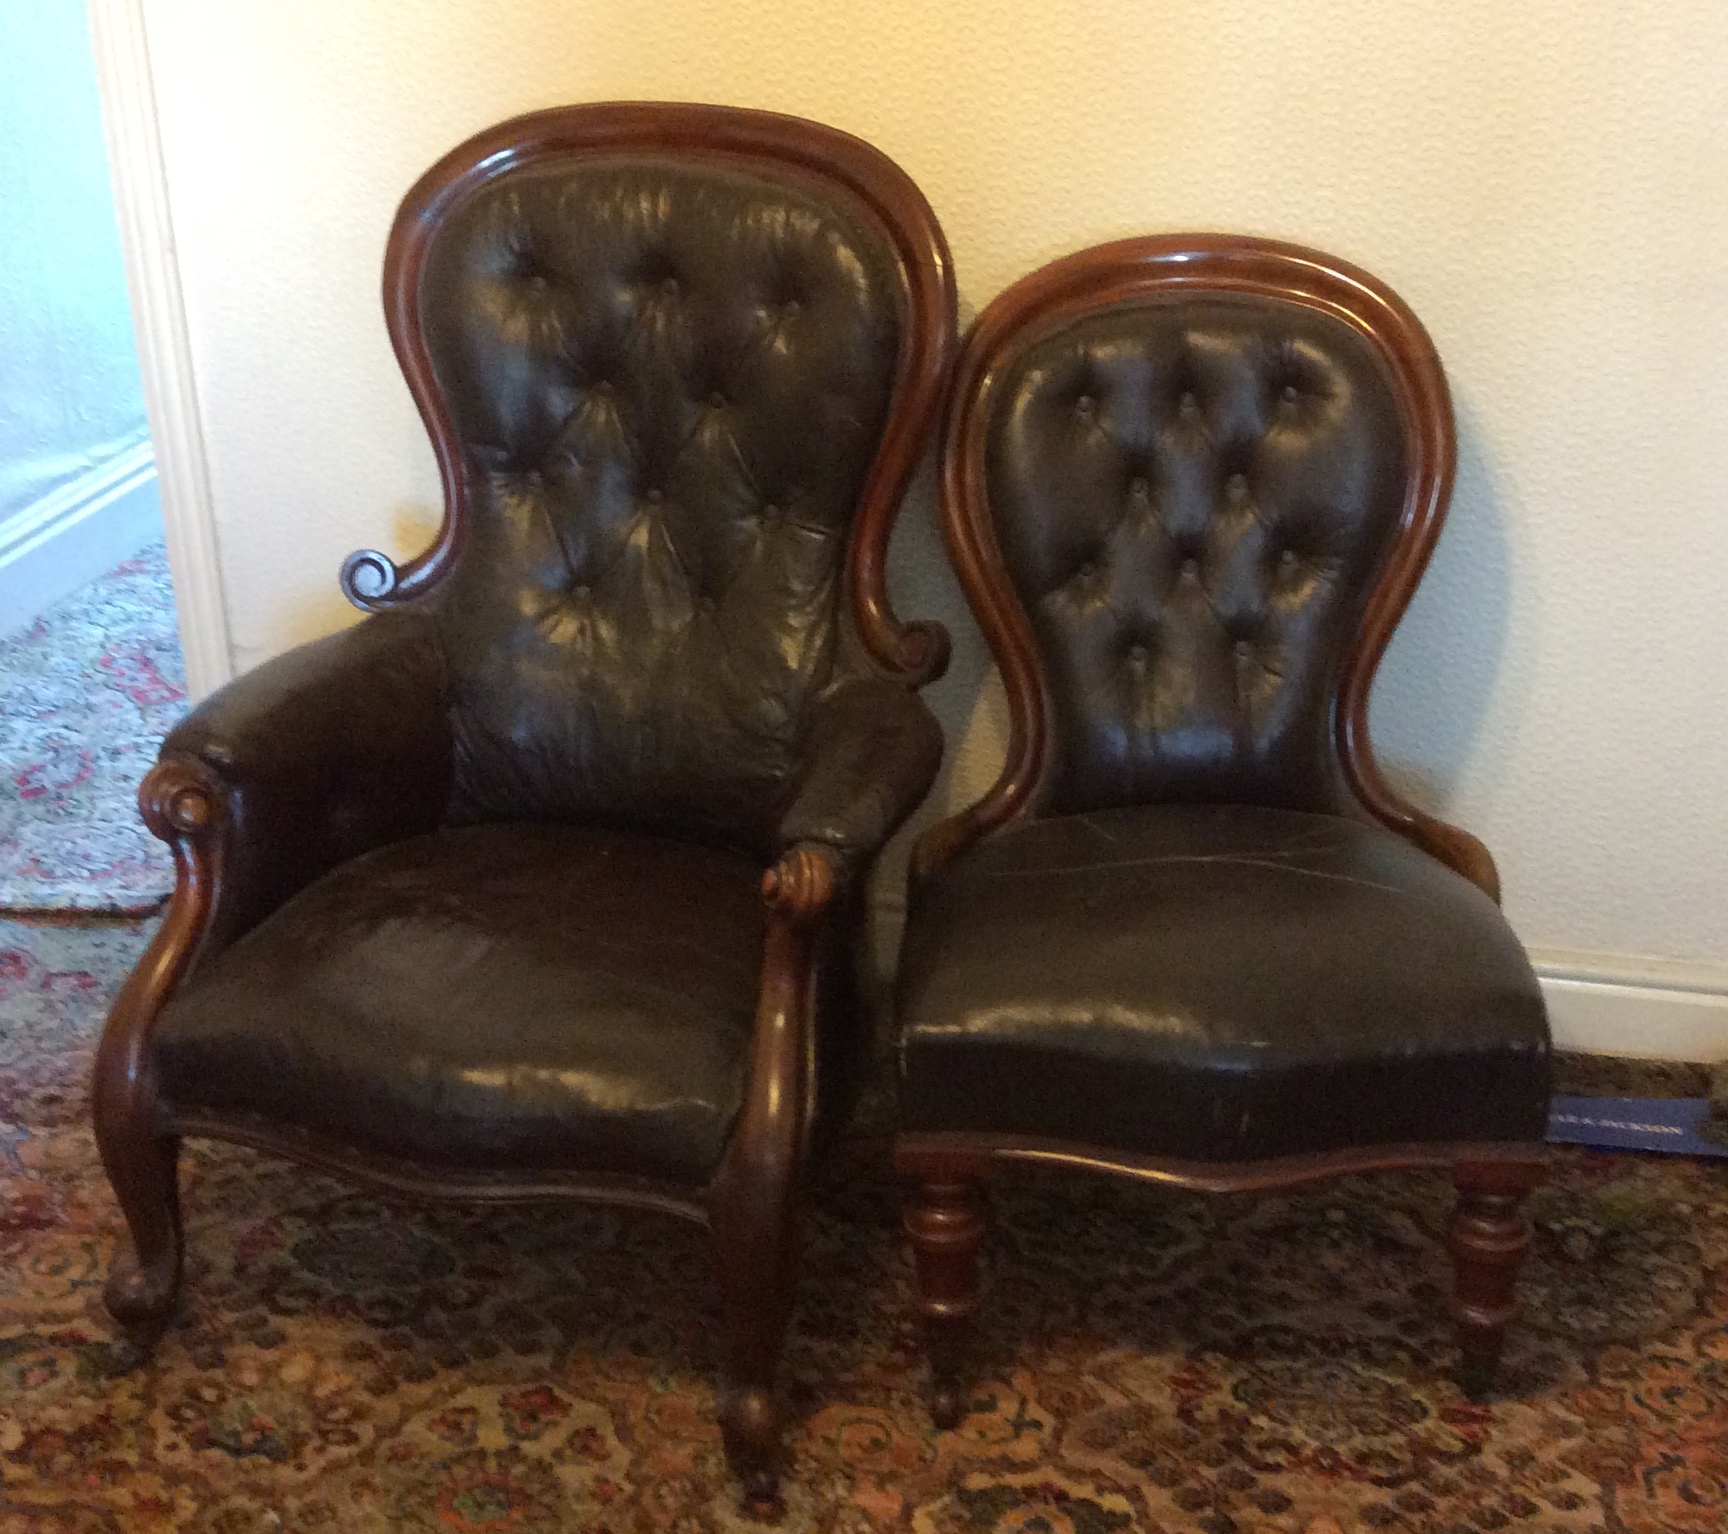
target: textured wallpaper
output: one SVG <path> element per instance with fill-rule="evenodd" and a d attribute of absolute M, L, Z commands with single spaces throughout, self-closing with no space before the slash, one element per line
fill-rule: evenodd
<path fill-rule="evenodd" d="M 1019 274 L 1069 248 L 1134 232 L 1204 228 L 1251 231 L 1313 243 L 1366 265 L 1400 290 L 1432 330 L 1454 386 L 1463 456 L 1454 513 L 1429 578 L 1384 669 L 1373 716 L 1383 757 L 1410 794 L 1484 834 L 1501 861 L 1509 911 L 1526 942 L 1601 970 L 1728 987 L 1728 714 L 1721 697 L 1728 666 L 1728 165 L 1728 8 L 1718 0 L 1457 0 L 1303 4 L 1028 0 L 608 4 L 519 0 L 478 8 L 418 0 L 146 0 L 238 661 L 244 666 L 346 620 L 333 572 L 353 546 L 413 552 L 437 521 L 435 470 L 385 340 L 376 293 L 394 203 L 422 168 L 470 131 L 515 111 L 582 98 L 696 98 L 817 116 L 874 140 L 921 182 L 950 234 L 968 314 Z M 947 799 L 978 793 L 999 761 L 1002 715 L 974 632 L 938 555 L 927 491 L 912 503 L 895 550 L 894 592 L 904 612 L 941 614 L 957 634 L 955 668 L 933 693 L 953 740 Z"/>

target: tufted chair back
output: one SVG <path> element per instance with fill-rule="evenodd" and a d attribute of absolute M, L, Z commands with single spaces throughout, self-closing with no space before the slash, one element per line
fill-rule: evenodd
<path fill-rule="evenodd" d="M 1143 802 L 1227 800 L 1314 810 L 1339 810 L 1355 785 L 1346 742 L 1381 651 L 1437 530 L 1433 513 L 1452 474 L 1443 377 L 1422 329 L 1393 296 L 1363 275 L 1269 241 L 1211 238 L 1126 241 L 1059 263 L 1008 293 L 983 316 L 968 346 L 951 425 L 944 494 L 952 551 L 1008 681 L 1016 737 L 996 801 L 1016 797 L 1023 812 L 1061 813 Z"/>
<path fill-rule="evenodd" d="M 350 562 L 348 589 L 367 607 L 411 598 L 437 627 L 445 657 L 456 754 L 453 814 L 459 819 L 596 817 L 766 843 L 803 747 L 808 703 L 854 655 L 841 597 L 848 591 L 869 608 L 872 550 L 906 481 L 904 416 L 932 404 L 925 331 L 946 277 L 946 253 L 924 200 L 893 164 L 855 139 L 791 119 L 713 108 L 613 105 L 539 114 L 472 142 L 427 174 L 400 212 L 385 276 L 394 340 L 442 459 L 450 514 L 438 547 L 399 575 L 371 554 Z M 887 670 L 915 671 L 890 634 L 863 632 L 864 647 Z"/>

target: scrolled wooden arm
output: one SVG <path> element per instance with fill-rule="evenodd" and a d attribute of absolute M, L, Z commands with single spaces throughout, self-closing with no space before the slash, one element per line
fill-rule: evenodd
<path fill-rule="evenodd" d="M 109 1312 L 140 1342 L 151 1342 L 168 1322 L 183 1263 L 174 1163 L 176 1141 L 158 1092 L 149 1043 L 157 1016 L 194 961 L 210 927 L 221 880 L 222 852 L 230 826 L 226 790 L 211 768 L 195 758 L 171 756 L 159 761 L 139 787 L 139 807 L 150 831 L 173 847 L 177 882 L 166 919 L 112 1004 L 97 1051 L 91 1085 L 93 1127 L 102 1161 L 132 1232 L 133 1259 L 116 1261 L 104 1291 Z"/>
<path fill-rule="evenodd" d="M 137 797 L 142 820 L 154 836 L 179 850 L 180 841 L 207 835 L 221 828 L 226 818 L 226 787 L 207 765 L 194 759 L 173 757 L 158 761 L 141 783 Z"/>
<path fill-rule="evenodd" d="M 146 776 L 137 795 L 142 817 L 152 833 L 172 847 L 177 880 L 163 924 L 112 1004 L 97 1051 L 91 1092 L 100 1133 L 104 1125 L 116 1144 L 135 1139 L 154 1118 L 154 1097 L 149 1075 L 148 1042 L 157 1014 L 184 976 L 207 935 L 220 892 L 223 856 L 229 825 L 226 787 L 208 765 L 193 758 L 169 757 L 159 761 Z"/>
<path fill-rule="evenodd" d="M 196 759 L 171 757 L 158 762 L 139 789 L 139 805 L 150 830 L 174 849 L 177 883 L 163 925 L 112 1004 L 96 1054 L 91 1087 L 94 1128 L 105 1168 L 133 1228 L 137 1262 L 117 1265 L 105 1292 L 110 1311 L 128 1328 L 152 1336 L 165 1324 L 180 1274 L 180 1237 L 170 1152 L 163 1151 L 172 1134 L 158 1095 L 149 1046 L 156 1018 L 197 955 L 210 926 L 218 895 L 229 818 L 225 790 L 211 769 Z"/>
<path fill-rule="evenodd" d="M 209 765 L 195 758 L 169 757 L 160 760 L 144 778 L 137 797 L 142 817 L 150 832 L 173 849 L 177 881 L 162 927 L 113 1004 L 98 1056 L 97 1073 L 99 1082 L 104 1072 L 104 1061 L 121 1049 L 129 1058 L 142 1044 L 156 1013 L 182 977 L 209 928 L 218 897 L 229 825 L 228 788 Z"/>
<path fill-rule="evenodd" d="M 774 1491 L 779 1415 L 773 1388 L 775 1366 L 795 1283 L 799 1218 L 810 1118 L 815 928 L 841 884 L 841 870 L 829 850 L 803 843 L 788 850 L 763 876 L 761 888 L 767 919 L 758 1006 L 749 1052 L 744 1103 L 707 1198 L 728 1329 L 721 1404 L 722 1428 L 729 1456 L 745 1476 L 746 1503 L 769 1515 L 779 1506 Z"/>
<path fill-rule="evenodd" d="M 814 921 L 830 903 L 842 880 L 834 855 L 825 849 L 801 845 L 788 850 L 775 865 L 766 870 L 761 881 L 762 898 L 771 913 L 790 925 L 802 927 Z"/>

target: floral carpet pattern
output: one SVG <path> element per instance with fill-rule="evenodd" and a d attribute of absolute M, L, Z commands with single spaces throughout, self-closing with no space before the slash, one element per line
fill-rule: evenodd
<path fill-rule="evenodd" d="M 1538 1233 L 1499 1398 L 1474 1406 L 1452 1384 L 1443 1240 L 1450 1190 L 1426 1174 L 1358 1178 L 1275 1196 L 1205 1199 L 1074 1177 L 1024 1176 L 999 1185 L 972 1409 L 956 1432 L 929 1427 L 895 1192 L 876 1135 L 853 1140 L 814 1194 L 803 1292 L 786 1368 L 792 1414 L 786 1529 L 934 1534 L 1108 1534 L 1132 1530 L 1242 1534 L 1481 1534 L 1495 1530 L 1713 1534 L 1728 1528 L 1728 1165 L 1566 1151 L 1537 1203 Z M 145 940 L 142 924 L 73 928 L 0 923 L 0 1534 L 547 1531 L 706 1531 L 738 1528 L 712 1415 L 717 1312 L 703 1233 L 657 1217 L 572 1208 L 510 1211 L 390 1204 L 253 1153 L 202 1143 L 186 1147 L 184 1187 L 190 1269 L 179 1322 L 145 1363 L 118 1339 L 100 1306 L 99 1286 L 122 1230 L 87 1129 L 84 1075 L 105 1000 Z"/>
<path fill-rule="evenodd" d="M 138 913 L 154 909 L 173 887 L 171 858 L 140 822 L 134 794 L 163 737 L 186 709 L 185 680 L 165 550 L 157 544 L 58 604 L 21 633 L 0 642 L 0 909 Z"/>

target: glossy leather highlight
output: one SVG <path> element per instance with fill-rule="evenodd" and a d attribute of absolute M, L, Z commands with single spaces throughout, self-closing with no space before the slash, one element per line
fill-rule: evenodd
<path fill-rule="evenodd" d="M 898 166 L 851 135 L 778 114 L 684 104 L 600 103 L 538 112 L 481 131 L 419 178 L 392 224 L 383 289 L 390 337 L 439 464 L 445 515 L 432 544 L 405 564 L 362 550 L 343 565 L 343 591 L 373 618 L 263 666 L 201 704 L 174 733 L 140 793 L 147 824 L 176 850 L 176 894 L 156 938 L 115 1001 L 98 1053 L 92 1093 L 96 1139 L 132 1237 L 104 1292 L 111 1314 L 146 1346 L 168 1325 L 184 1265 L 176 1164 L 183 1135 L 226 1137 L 395 1192 L 505 1200 L 575 1197 L 673 1212 L 712 1231 L 721 1311 L 720 1435 L 753 1516 L 778 1511 L 777 1362 L 797 1283 L 797 1219 L 811 1155 L 837 1131 L 865 1048 L 851 973 L 869 861 L 930 786 L 940 733 L 912 691 L 938 673 L 948 645 L 939 624 L 902 625 L 887 602 L 882 569 L 897 507 L 933 429 L 954 344 L 956 296 L 946 244 L 926 201 Z"/>
<path fill-rule="evenodd" d="M 1077 318 L 1030 343 L 997 380 L 987 454 L 991 509 L 1008 574 L 1033 624 L 1055 705 L 1060 767 L 1044 805 L 1052 813 L 1161 799 L 1239 800 L 1311 809 L 1340 809 L 1343 793 L 1331 742 L 1330 700 L 1340 656 L 1359 622 L 1367 586 L 1399 517 L 1404 469 L 1398 407 L 1386 371 L 1363 336 L 1329 315 L 1242 299 L 1212 298 L 1200 302 L 1123 304 Z"/>
<path fill-rule="evenodd" d="M 417 612 L 383 614 L 274 658 L 217 691 L 193 710 L 165 739 L 162 757 L 195 759 L 211 769 L 227 790 L 224 801 L 226 856 L 218 901 L 203 949 L 213 952 L 249 930 L 305 885 L 351 857 L 436 827 L 446 814 L 452 783 L 453 745 L 443 651 L 433 627 Z"/>
<path fill-rule="evenodd" d="M 625 1173 L 696 1185 L 711 1177 L 742 1099 L 745 1059 L 759 986 L 763 928 L 758 866 L 734 853 L 592 828 L 499 824 L 433 832 L 355 858 L 306 888 L 263 925 L 213 960 L 161 1013 L 155 1047 L 164 1092 L 181 1114 L 267 1114 L 346 1146 L 438 1166 Z"/>
<path fill-rule="evenodd" d="M 828 681 L 835 659 L 836 611 L 848 529 L 885 420 L 903 325 L 894 252 L 832 196 L 818 197 L 805 178 L 753 168 L 691 167 L 660 155 L 608 154 L 510 177 L 477 193 L 447 220 L 429 251 L 422 303 L 428 349 L 461 446 L 475 524 L 458 567 L 430 602 L 449 657 L 459 818 L 617 816 L 766 851 L 800 756 L 805 708 Z"/>
<path fill-rule="evenodd" d="M 921 699 L 903 688 L 877 679 L 851 679 L 825 693 L 812 707 L 798 792 L 781 821 L 777 837 L 782 847 L 809 842 L 837 853 L 843 871 L 854 874 L 922 799 L 941 762 L 944 743 L 940 727 Z"/>
<path fill-rule="evenodd" d="M 1372 1144 L 1538 1139 L 1545 1128 L 1549 1059 L 1543 998 L 1526 957 L 1492 901 L 1467 881 L 1386 829 L 1345 818 L 1256 806 L 1166 806 L 1113 809 L 1028 822 L 984 842 L 921 888 L 908 920 L 899 985 L 904 1128 L 1042 1137 L 1137 1154 L 1238 1162 Z"/>
<path fill-rule="evenodd" d="M 1491 1384 L 1530 1227 L 1520 1202 L 1542 1176 L 1550 1043 L 1540 988 L 1497 904 L 1498 873 L 1481 842 L 1398 798 L 1372 755 L 1367 704 L 1376 668 L 1439 535 L 1456 461 L 1455 429 L 1440 359 L 1409 307 L 1373 276 L 1314 250 L 1236 235 L 1133 238 L 1075 253 L 1023 278 L 981 313 L 961 357 L 947 420 L 941 482 L 944 531 L 963 586 L 999 666 L 1010 718 L 1002 771 L 982 798 L 929 828 L 917 842 L 899 985 L 901 1119 L 895 1166 L 914 1191 L 906 1216 L 940 1427 L 960 1422 L 985 1223 L 978 1185 L 993 1169 L 1031 1159 L 1210 1191 L 1261 1189 L 1367 1168 L 1449 1167 L 1460 1196 L 1450 1233 L 1465 1388 L 1479 1397 Z"/>

